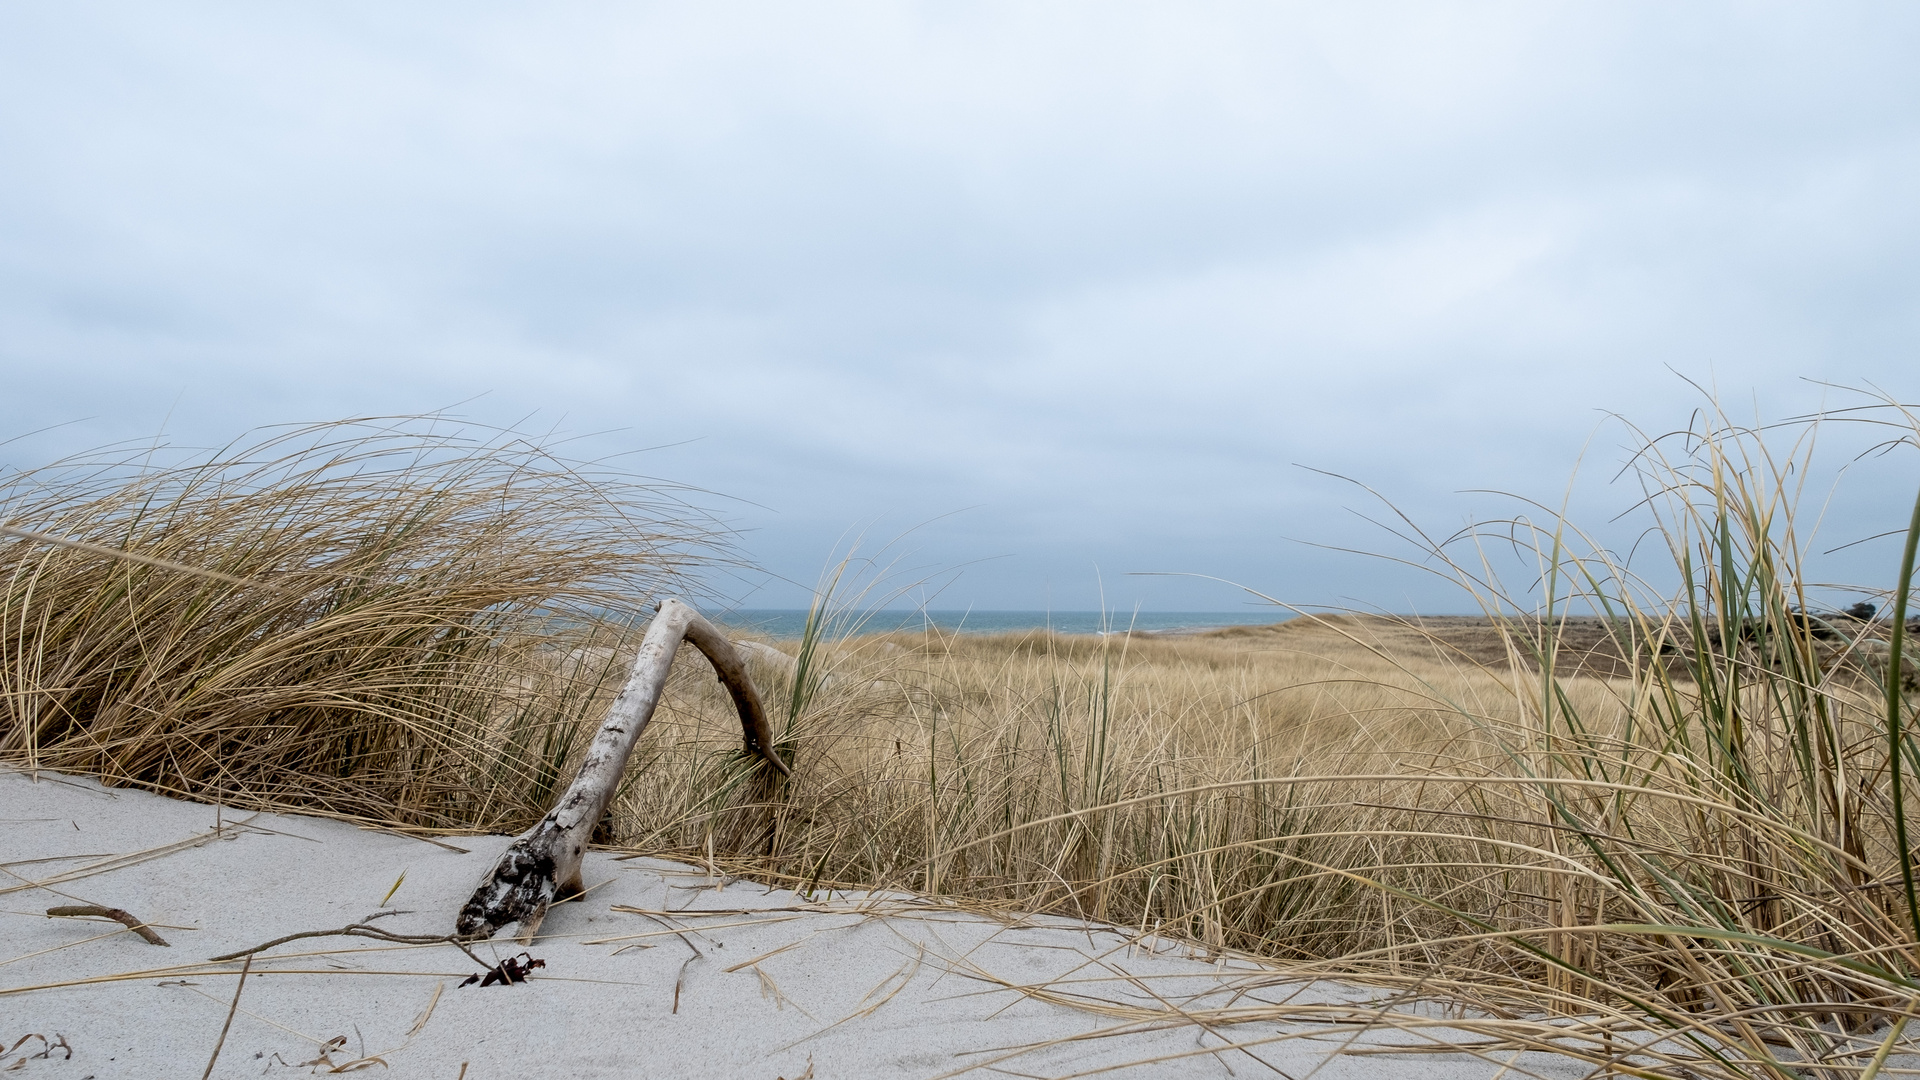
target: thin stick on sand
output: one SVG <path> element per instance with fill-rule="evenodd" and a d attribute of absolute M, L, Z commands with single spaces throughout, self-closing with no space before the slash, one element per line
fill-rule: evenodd
<path fill-rule="evenodd" d="M 251 956 L 249 955 L 244 962 L 233 1000 L 220 1034 L 201 1079 L 209 1080 L 232 1024 L 245 983 L 251 967 Z"/>
<path fill-rule="evenodd" d="M 554 899 L 581 893 L 580 867 L 592 830 L 612 800 L 634 746 L 655 711 L 678 647 L 683 641 L 693 644 L 712 664 L 721 683 L 727 687 L 742 721 L 746 749 L 785 777 L 792 773 L 773 751 L 770 723 L 740 655 L 724 635 L 690 606 L 672 597 L 663 601 L 642 642 L 629 681 L 613 703 L 572 784 L 545 818 L 510 846 L 478 886 L 457 917 L 456 934 L 465 939 L 490 938 L 511 925 L 522 940 L 531 939 Z"/>
<path fill-rule="evenodd" d="M 484 968 L 488 966 L 470 951 L 453 935 L 415 935 L 397 934 L 363 923 L 355 923 L 339 929 L 297 932 L 282 936 L 253 947 L 212 957 L 209 962 L 216 963 L 251 957 L 255 954 L 295 940 L 318 937 L 341 936 L 355 936 L 408 945 L 453 944 Z"/>
<path fill-rule="evenodd" d="M 48 917 L 102 917 L 117 921 L 151 944 L 165 947 L 170 945 L 144 922 L 123 909 L 90 904 L 54 906 L 45 910 Z"/>

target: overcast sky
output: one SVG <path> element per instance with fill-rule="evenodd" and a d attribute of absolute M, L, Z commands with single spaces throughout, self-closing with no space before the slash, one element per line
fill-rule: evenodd
<path fill-rule="evenodd" d="M 723 586 L 751 606 L 794 606 L 839 545 L 898 540 L 907 576 L 958 569 L 936 607 L 1230 609 L 1245 597 L 1221 583 L 1128 574 L 1175 570 L 1235 580 L 1289 602 L 1463 611 L 1471 602 L 1422 577 L 1308 543 L 1407 553 L 1352 513 L 1366 496 L 1311 469 L 1353 476 L 1438 532 L 1511 510 L 1483 487 L 1557 501 L 1588 440 L 1586 477 L 1611 476 L 1628 438 L 1607 412 L 1659 431 L 1701 403 L 1680 376 L 1713 383 L 1740 414 L 1777 417 L 1853 400 L 1804 380 L 1875 383 L 1907 401 L 1920 395 L 1920 6 L 1756 3 L 756 5 L 330 3 L 6 5 L 0 23 L 0 438 L 65 425 L 0 448 L 11 466 L 163 429 L 177 442 L 219 444 L 258 424 L 444 409 L 479 421 L 598 434 L 575 448 L 592 456 L 652 447 L 633 467 L 702 489 L 770 578 Z M 1846 538 L 1904 522 L 1917 472 L 1909 457 L 1881 492 L 1845 502 L 1828 528 Z M 1633 494 L 1597 485 L 1577 506 L 1600 521 Z"/>

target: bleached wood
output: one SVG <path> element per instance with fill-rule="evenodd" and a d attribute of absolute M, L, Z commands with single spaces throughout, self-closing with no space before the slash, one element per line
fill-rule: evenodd
<path fill-rule="evenodd" d="M 799 669 L 799 659 L 764 643 L 747 640 L 735 640 L 731 642 L 735 648 L 779 670 L 782 675 L 790 679 L 797 677 Z M 817 686 L 818 690 L 827 690 L 835 687 L 836 679 L 833 674 L 818 675 Z"/>
<path fill-rule="evenodd" d="M 791 674 L 797 663 L 795 658 L 769 645 L 749 640 L 735 640 L 731 642 L 734 648 L 762 661 L 779 668 L 784 672 Z"/>
<path fill-rule="evenodd" d="M 674 598 L 663 601 L 644 637 L 629 678 L 595 736 L 575 780 L 540 823 L 519 838 L 502 854 L 459 913 L 455 931 L 461 938 L 489 938 L 510 927 L 520 939 L 532 938 L 552 902 L 581 892 L 580 867 L 591 833 L 613 798 L 635 744 L 654 713 L 678 647 L 684 641 L 693 645 L 711 662 L 721 683 L 728 689 L 742 721 L 746 747 L 783 775 L 792 774 L 772 751 L 771 725 L 741 657 L 724 636 L 692 607 Z"/>

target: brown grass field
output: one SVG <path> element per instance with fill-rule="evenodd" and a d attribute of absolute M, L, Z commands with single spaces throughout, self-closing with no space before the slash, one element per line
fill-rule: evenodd
<path fill-rule="evenodd" d="M 1357 979 L 1508 1020 L 1512 1046 L 1668 1038 L 1677 1049 L 1622 1070 L 1650 1076 L 1871 1076 L 1920 1006 L 1920 905 L 1905 807 L 1919 762 L 1903 589 L 1879 595 L 1894 616 L 1813 633 L 1793 531 L 1794 486 L 1811 441 L 1780 449 L 1708 411 L 1680 445 L 1649 439 L 1642 461 L 1679 586 L 1658 597 L 1564 523 L 1539 531 L 1540 595 L 1524 605 L 1494 582 L 1459 573 L 1486 618 L 1303 616 L 1278 625 L 1183 636 L 838 636 L 820 627 L 786 649 L 793 664 L 755 663 L 792 782 L 744 757 L 729 703 L 698 663 L 679 664 L 602 834 L 610 845 L 683 858 L 798 887 L 906 888 L 967 904 L 1075 914 Z M 472 443 L 400 426 L 307 428 L 185 462 L 95 458 L 8 477 L 1 492 L 0 760 L 244 806 L 301 809 L 424 831 L 520 830 L 536 820 L 566 781 L 638 642 L 642 598 L 681 589 L 680 569 L 721 556 L 713 535 L 663 491 L 584 471 L 510 438 Z M 1911 580 L 1920 508 L 1896 580 Z"/>

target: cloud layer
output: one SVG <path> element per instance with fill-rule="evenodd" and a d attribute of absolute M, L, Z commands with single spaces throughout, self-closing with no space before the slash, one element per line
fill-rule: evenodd
<path fill-rule="evenodd" d="M 1238 603 L 1233 590 L 1192 579 L 1124 578 L 1126 571 L 1179 570 L 1229 577 L 1293 602 L 1458 607 L 1437 584 L 1289 542 L 1393 548 L 1344 509 L 1365 499 L 1297 463 L 1362 478 L 1441 531 L 1501 507 L 1463 488 L 1503 488 L 1554 501 L 1606 410 L 1659 430 L 1699 403 L 1674 370 L 1777 416 L 1834 399 L 1802 378 L 1875 383 L 1910 397 L 1920 310 L 1918 13 L 1889 5 L 1013 5 L 556 5 L 347 3 L 191 10 L 84 3 L 0 11 L 0 412 L 5 436 L 79 420 L 0 450 L 13 465 L 162 427 L 186 442 L 220 442 L 257 423 L 446 408 L 481 420 L 606 433 L 580 445 L 596 455 L 656 446 L 635 467 L 707 489 L 775 579 L 747 602 L 787 605 L 848 534 L 884 540 L 911 526 L 909 566 L 967 566 L 941 605 L 1078 608 L 1098 602 L 1209 609 Z M 1887 517 L 1868 500 L 1829 527 L 1866 534 Z M 1610 475 L 1624 433 L 1603 428 L 1589 458 Z M 1579 504 L 1602 516 L 1629 494 L 1597 487 Z"/>

